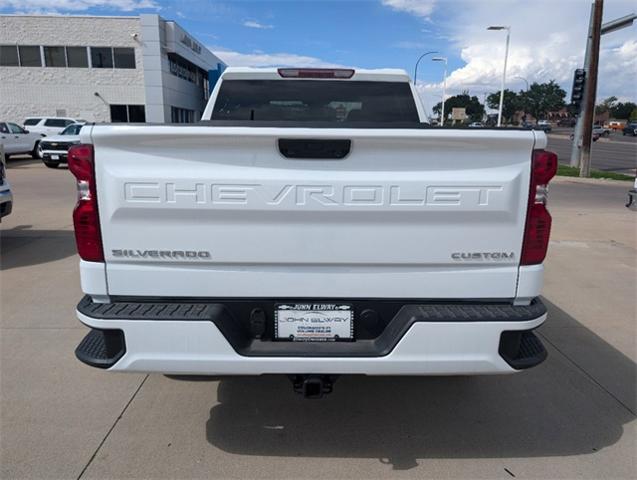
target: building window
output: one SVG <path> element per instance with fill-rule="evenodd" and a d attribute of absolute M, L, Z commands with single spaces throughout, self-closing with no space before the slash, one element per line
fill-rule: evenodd
<path fill-rule="evenodd" d="M 23 67 L 41 67 L 42 65 L 41 54 L 39 46 L 19 46 L 18 48 L 19 52 L 20 64 Z"/>
<path fill-rule="evenodd" d="M 195 123 L 195 114 L 194 110 L 192 110 L 171 106 L 171 123 Z"/>
<path fill-rule="evenodd" d="M 141 123 L 145 123 L 145 109 L 144 105 L 129 105 L 128 108 L 129 122 Z"/>
<path fill-rule="evenodd" d="M 108 47 L 90 47 L 91 53 L 91 63 L 93 68 L 113 68 L 112 48 Z"/>
<path fill-rule="evenodd" d="M 0 66 L 19 66 L 17 46 L 15 45 L 0 45 Z"/>
<path fill-rule="evenodd" d="M 65 51 L 64 47 L 60 46 L 44 46 L 44 53 L 45 65 L 48 67 L 66 67 L 66 62 Z"/>
<path fill-rule="evenodd" d="M 67 57 L 68 67 L 75 68 L 88 68 L 88 62 L 87 51 L 86 47 L 75 47 L 66 47 L 66 53 Z"/>
<path fill-rule="evenodd" d="M 169 69 L 172 74 L 178 77 L 198 85 L 202 85 L 205 77 L 207 80 L 207 72 L 185 59 L 173 53 L 168 53 L 169 61 Z"/>
<path fill-rule="evenodd" d="M 114 58 L 114 64 L 115 68 L 121 68 L 134 69 L 136 65 L 135 64 L 135 53 L 134 48 L 113 48 Z"/>
<path fill-rule="evenodd" d="M 144 105 L 110 105 L 111 123 L 126 123 L 130 122 L 141 123 L 145 123 L 145 109 Z"/>

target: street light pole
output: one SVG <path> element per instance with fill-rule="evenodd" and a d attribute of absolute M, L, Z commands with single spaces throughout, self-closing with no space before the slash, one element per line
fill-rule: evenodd
<path fill-rule="evenodd" d="M 439 53 L 436 51 L 430 51 L 421 55 L 418 59 L 415 65 L 413 82 L 415 87 L 417 83 L 417 76 L 418 66 L 421 60 L 426 56 L 432 54 Z"/>
<path fill-rule="evenodd" d="M 444 62 L 443 86 L 442 96 L 441 109 L 441 127 L 445 126 L 444 125 L 445 119 L 445 105 L 446 87 L 447 65 L 448 60 L 447 57 L 435 57 L 431 60 L 434 61 Z"/>
<path fill-rule="evenodd" d="M 414 72 L 414 79 L 413 77 L 414 88 L 417 94 L 416 86 L 417 84 L 417 76 L 418 66 L 421 60 L 426 56 L 432 54 L 439 53 L 436 51 L 428 51 L 421 55 L 418 59 L 415 65 Z M 425 116 L 426 114 L 428 120 L 430 121 L 430 117 L 427 112 L 427 110 L 424 99 L 423 100 L 422 96 L 418 95 L 425 110 Z"/>
<path fill-rule="evenodd" d="M 526 85 L 526 90 L 528 93 L 529 87 L 529 83 L 527 79 L 523 77 L 519 76 L 515 76 L 512 78 L 516 78 L 524 81 Z"/>
<path fill-rule="evenodd" d="M 500 127 L 501 126 L 503 105 L 504 95 L 504 91 L 506 79 L 506 72 L 508 59 L 508 55 L 510 39 L 510 26 L 490 26 L 486 29 L 491 30 L 505 30 L 507 31 L 505 51 L 504 64 L 501 85 L 500 99 L 498 113 L 498 121 L 497 126 Z"/>

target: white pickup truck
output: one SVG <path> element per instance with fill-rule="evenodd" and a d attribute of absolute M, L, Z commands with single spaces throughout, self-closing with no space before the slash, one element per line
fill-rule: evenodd
<path fill-rule="evenodd" d="M 75 352 L 84 363 L 114 371 L 228 375 L 288 374 L 296 391 L 313 398 L 331 391 L 335 376 L 342 374 L 391 375 L 434 375 L 511 373 L 539 364 L 547 353 L 533 331 L 546 320 L 546 309 L 539 298 L 552 218 L 545 207 L 548 183 L 557 170 L 557 156 L 547 151 L 544 132 L 519 129 L 452 129 L 427 127 L 418 97 L 406 73 L 400 70 L 295 69 L 228 68 L 215 88 L 198 125 L 95 125 L 82 128 L 80 144 L 69 151 L 69 169 L 77 177 L 79 196 L 74 218 L 84 297 L 76 308 L 80 321 L 92 329 Z"/>

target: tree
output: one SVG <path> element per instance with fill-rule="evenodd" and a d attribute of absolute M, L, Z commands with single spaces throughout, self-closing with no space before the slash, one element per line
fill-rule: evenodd
<path fill-rule="evenodd" d="M 484 107 L 476 96 L 470 96 L 468 91 L 463 91 L 461 94 L 450 97 L 445 100 L 445 122 L 451 114 L 453 108 L 465 108 L 466 113 L 471 121 L 480 121 L 484 115 L 485 111 Z M 442 102 L 438 102 L 433 108 L 433 112 L 438 115 L 440 115 Z"/>
<path fill-rule="evenodd" d="M 567 93 L 553 79 L 547 83 L 540 83 L 534 82 L 526 92 L 520 92 L 519 96 L 521 100 L 521 104 L 524 110 L 532 115 L 537 119 L 545 117 L 548 112 L 559 110 L 565 106 L 564 99 Z"/>
<path fill-rule="evenodd" d="M 634 108 L 631 113 L 629 117 L 629 121 L 633 122 L 637 122 L 637 108 Z"/>
<path fill-rule="evenodd" d="M 619 102 L 615 104 L 610 108 L 610 117 L 618 119 L 626 119 L 630 118 L 632 112 L 637 108 L 637 104 L 631 102 L 627 102 L 623 103 Z"/>
<path fill-rule="evenodd" d="M 608 111 L 612 110 L 618 99 L 614 96 L 612 96 L 605 99 L 599 104 L 596 107 L 596 112 L 600 114 L 602 114 Z"/>
<path fill-rule="evenodd" d="M 510 122 L 515 113 L 522 108 L 520 99 L 518 94 L 505 88 L 504 92 L 502 116 L 505 120 Z M 497 110 L 499 109 L 500 91 L 494 92 L 488 95 L 486 101 L 489 108 Z"/>

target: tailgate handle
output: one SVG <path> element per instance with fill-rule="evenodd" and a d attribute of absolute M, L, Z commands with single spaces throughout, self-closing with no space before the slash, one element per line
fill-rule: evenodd
<path fill-rule="evenodd" d="M 279 150 L 284 157 L 294 159 L 343 159 L 349 154 L 351 146 L 351 140 L 347 139 L 278 139 L 278 144 Z"/>

